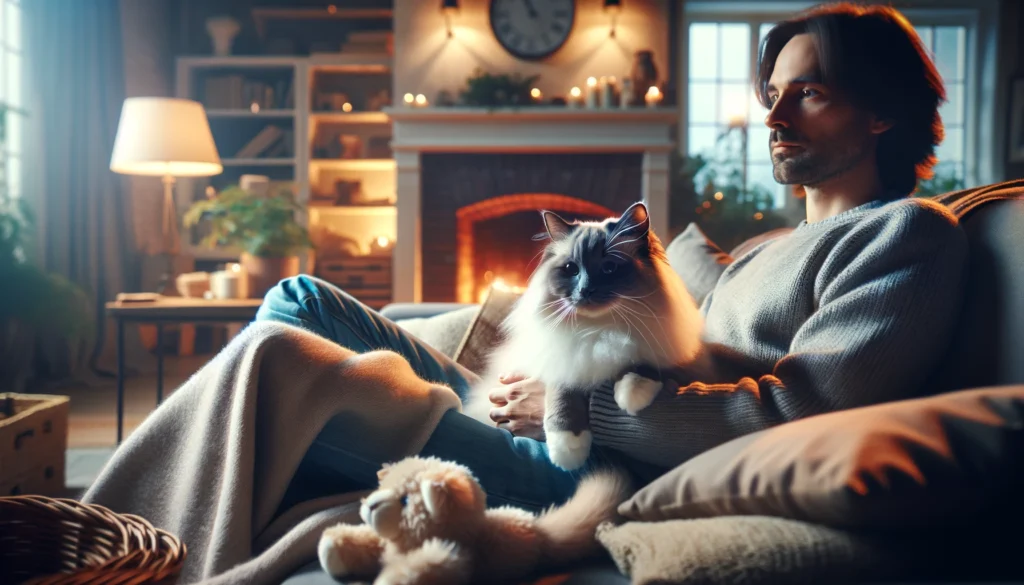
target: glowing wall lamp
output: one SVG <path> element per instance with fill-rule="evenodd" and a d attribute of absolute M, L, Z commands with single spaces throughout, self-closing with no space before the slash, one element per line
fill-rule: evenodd
<path fill-rule="evenodd" d="M 445 18 L 448 39 L 453 37 L 453 33 L 451 25 L 451 19 L 454 14 L 458 12 L 459 8 L 458 0 L 442 0 L 442 6 L 441 8 Z"/>
<path fill-rule="evenodd" d="M 622 0 L 604 0 L 604 10 L 611 15 L 611 20 L 612 24 L 609 36 L 613 38 L 616 36 L 616 20 L 622 8 Z"/>

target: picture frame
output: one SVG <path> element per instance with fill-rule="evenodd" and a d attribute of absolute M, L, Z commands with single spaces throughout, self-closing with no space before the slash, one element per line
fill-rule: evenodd
<path fill-rule="evenodd" d="M 1008 153 L 1007 160 L 1011 163 L 1024 163 L 1024 77 L 1019 77 L 1012 80 L 1011 85 L 1009 108 L 1010 119 L 1009 132 L 1007 138 Z"/>

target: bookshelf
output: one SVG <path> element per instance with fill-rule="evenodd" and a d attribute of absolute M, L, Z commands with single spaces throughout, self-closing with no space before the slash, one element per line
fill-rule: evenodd
<path fill-rule="evenodd" d="M 318 249 L 316 261 L 303 259 L 301 271 L 314 273 L 319 266 L 337 272 L 344 261 L 332 261 L 337 252 L 367 255 L 363 262 L 373 266 L 374 258 L 390 267 L 390 257 L 370 249 L 381 236 L 395 240 L 395 162 L 390 149 L 391 120 L 382 109 L 392 104 L 392 58 L 381 54 L 337 53 L 295 57 L 270 56 L 182 57 L 176 63 L 176 95 L 204 103 L 225 171 L 216 177 L 178 180 L 176 196 L 179 216 L 211 186 L 217 190 L 236 183 L 243 174 L 267 175 L 273 183 L 272 188 L 290 186 L 307 211 L 298 219 L 309 229 Z M 182 231 L 182 254 L 196 259 L 196 270 L 210 269 L 208 265 L 236 260 L 239 251 L 219 248 L 212 250 L 199 246 L 202 233 Z M 375 292 L 376 306 L 385 298 Z"/>

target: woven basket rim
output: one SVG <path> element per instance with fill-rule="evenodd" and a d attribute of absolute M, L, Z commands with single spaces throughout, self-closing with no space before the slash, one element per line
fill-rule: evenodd
<path fill-rule="evenodd" d="M 36 495 L 0 496 L 0 531 L 29 519 L 34 523 L 50 521 L 58 525 L 58 530 L 75 531 L 75 527 L 93 538 L 75 536 L 75 566 L 70 566 L 62 546 L 53 546 L 54 565 L 64 565 L 64 569 L 58 573 L 32 576 L 26 583 L 41 584 L 76 583 L 154 583 L 176 578 L 180 574 L 187 552 L 187 546 L 174 534 L 156 527 L 142 516 L 126 513 L 116 513 L 106 506 L 84 503 L 77 500 Z M 27 541 L 31 542 L 31 528 L 26 528 Z M 5 554 L 0 550 L 0 559 Z"/>

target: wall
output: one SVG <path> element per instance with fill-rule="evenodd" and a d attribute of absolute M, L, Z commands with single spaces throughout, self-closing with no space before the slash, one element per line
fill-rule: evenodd
<path fill-rule="evenodd" d="M 999 78 L 996 89 L 996 154 L 1001 161 L 1006 161 L 997 180 L 1006 180 L 1024 177 L 1024 162 L 1012 163 L 1008 161 L 1009 130 L 1012 117 L 1010 98 L 1012 81 L 1017 78 L 1024 77 L 1024 46 L 1018 38 L 1024 29 L 1024 11 L 1018 1 L 1003 1 L 1000 11 L 1000 23 L 997 73 Z"/>
<path fill-rule="evenodd" d="M 494 37 L 489 25 L 488 0 L 461 0 L 459 12 L 452 18 L 453 38 L 448 38 L 440 1 L 426 0 L 394 0 L 395 69 L 394 96 L 422 93 L 435 102 L 439 91 L 447 90 L 456 96 L 476 67 L 493 74 L 518 72 L 526 76 L 536 74 L 541 76 L 536 84 L 546 96 L 565 95 L 573 85 L 583 86 L 588 76 L 627 76 L 636 50 L 653 49 L 660 77 L 667 80 L 669 73 L 668 37 L 669 33 L 668 0 L 624 0 L 622 13 L 617 18 L 616 37 L 610 39 L 611 17 L 603 11 L 603 0 L 577 0 L 576 17 L 572 34 L 566 43 L 557 53 L 541 62 L 520 61 L 506 52 Z"/>

